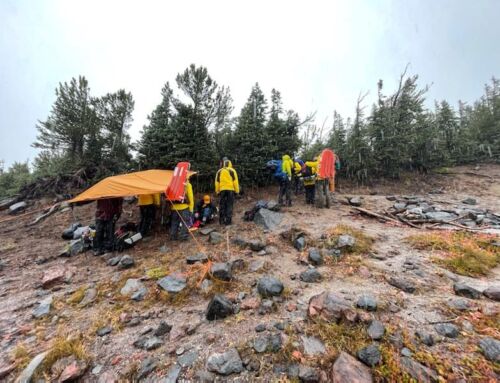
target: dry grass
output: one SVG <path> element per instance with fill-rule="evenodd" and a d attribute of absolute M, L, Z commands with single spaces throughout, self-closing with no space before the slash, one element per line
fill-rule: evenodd
<path fill-rule="evenodd" d="M 59 359 L 73 355 L 75 358 L 89 362 L 91 361 L 91 357 L 86 348 L 83 342 L 83 336 L 79 335 L 74 337 L 61 335 L 55 338 L 52 342 L 48 353 L 45 358 L 43 363 L 40 368 L 40 373 L 48 374 L 53 364 Z"/>
<path fill-rule="evenodd" d="M 87 289 L 86 286 L 83 286 L 79 288 L 65 301 L 69 304 L 74 305 L 76 305 L 80 303 L 84 297 L 85 293 Z"/>
<path fill-rule="evenodd" d="M 20 370 L 24 369 L 28 364 L 31 358 L 29 350 L 27 349 L 23 343 L 18 343 L 20 344 L 17 344 L 13 351 L 12 350 L 11 356 L 15 363 L 17 369 Z"/>
<path fill-rule="evenodd" d="M 374 242 L 373 238 L 366 235 L 360 230 L 359 230 L 347 225 L 338 225 L 333 228 L 329 230 L 327 234 L 327 238 L 324 245 L 328 248 L 336 248 L 338 239 L 342 235 L 349 235 L 355 238 L 355 242 L 354 246 L 343 249 L 346 253 L 355 254 L 359 255 L 368 253 L 371 249 Z"/>
<path fill-rule="evenodd" d="M 445 232 L 415 235 L 407 238 L 407 240 L 413 247 L 423 250 L 431 250 L 439 256 L 434 257 L 435 262 L 458 274 L 470 276 L 476 276 L 487 275 L 489 271 L 500 263 L 500 249 L 491 243 L 498 238 L 492 235 L 459 231 Z"/>

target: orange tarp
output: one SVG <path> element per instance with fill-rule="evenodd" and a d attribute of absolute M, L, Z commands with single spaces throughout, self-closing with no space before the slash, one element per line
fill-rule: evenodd
<path fill-rule="evenodd" d="M 171 170 L 147 170 L 138 172 L 131 173 L 109 177 L 102 180 L 79 195 L 68 202 L 73 203 L 96 200 L 105 198 L 134 196 L 144 194 L 164 193 L 172 178 L 174 172 Z M 195 172 L 189 172 L 189 176 L 195 174 Z"/>

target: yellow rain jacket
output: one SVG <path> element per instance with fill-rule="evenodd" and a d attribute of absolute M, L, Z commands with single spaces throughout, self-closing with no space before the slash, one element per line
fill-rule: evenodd
<path fill-rule="evenodd" d="M 316 161 L 309 161 L 305 162 L 306 167 L 310 167 L 311 169 L 311 177 L 304 177 L 304 185 L 307 186 L 313 185 L 315 184 L 318 166 L 318 162 Z"/>
<path fill-rule="evenodd" d="M 217 195 L 222 191 L 228 190 L 233 191 L 238 194 L 239 192 L 239 187 L 238 176 L 236 170 L 232 166 L 232 162 L 228 160 L 224 162 L 224 167 L 219 170 L 216 175 L 215 184 L 215 191 Z"/>
<path fill-rule="evenodd" d="M 290 157 L 290 156 L 285 154 L 282 158 L 282 171 L 290 178 L 292 175 L 292 169 L 294 166 L 293 161 Z"/>
<path fill-rule="evenodd" d="M 172 210 L 178 211 L 183 210 L 188 208 L 192 213 L 194 210 L 194 200 L 193 189 L 191 184 L 188 179 L 187 182 L 185 186 L 185 199 L 183 203 L 179 202 L 174 202 L 172 206 Z"/>
<path fill-rule="evenodd" d="M 138 206 L 145 206 L 155 204 L 156 206 L 160 206 L 160 194 L 156 193 L 158 194 L 153 194 L 139 195 L 138 198 Z"/>
<path fill-rule="evenodd" d="M 299 175 L 301 173 L 302 169 L 302 167 L 299 162 L 294 162 L 294 173 L 295 175 Z"/>

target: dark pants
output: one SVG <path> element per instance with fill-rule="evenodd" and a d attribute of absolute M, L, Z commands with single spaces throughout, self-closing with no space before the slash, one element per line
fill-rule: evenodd
<path fill-rule="evenodd" d="M 313 185 L 304 185 L 306 201 L 306 204 L 314 204 L 315 196 L 315 184 L 311 184 Z"/>
<path fill-rule="evenodd" d="M 114 246 L 114 234 L 115 224 L 114 220 L 106 220 L 96 219 L 96 231 L 93 243 L 94 250 L 99 251 L 112 251 Z"/>
<path fill-rule="evenodd" d="M 187 240 L 189 237 L 188 227 L 185 225 L 190 222 L 191 218 L 191 213 L 188 208 L 181 210 L 172 210 L 171 218 L 170 235 L 170 240 Z"/>
<path fill-rule="evenodd" d="M 292 179 L 294 192 L 296 196 L 302 192 L 302 186 L 301 177 L 297 176 L 299 175 L 294 175 Z"/>
<path fill-rule="evenodd" d="M 156 210 L 156 206 L 153 204 L 149 205 L 140 206 L 141 219 L 139 227 L 139 231 L 143 237 L 147 236 L 152 228 L 155 217 Z"/>
<path fill-rule="evenodd" d="M 195 219 L 199 220 L 204 224 L 212 221 L 214 217 L 214 212 L 211 207 L 206 207 L 201 210 L 201 212 L 197 212 L 196 215 Z"/>
<path fill-rule="evenodd" d="M 222 225 L 230 225 L 232 222 L 232 218 L 234 199 L 234 192 L 229 190 L 224 190 L 220 192 L 219 211 L 219 223 Z"/>
<path fill-rule="evenodd" d="M 278 200 L 279 204 L 283 205 L 283 197 L 287 198 L 286 199 L 286 205 L 291 206 L 292 202 L 291 195 L 291 181 L 287 178 L 284 179 L 280 181 L 279 198 Z"/>
<path fill-rule="evenodd" d="M 318 208 L 329 208 L 330 206 L 329 191 L 329 182 L 326 178 L 326 180 L 320 180 L 316 182 L 316 190 L 315 203 Z"/>

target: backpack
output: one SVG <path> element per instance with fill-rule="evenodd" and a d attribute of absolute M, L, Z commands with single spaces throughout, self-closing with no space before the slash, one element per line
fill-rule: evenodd
<path fill-rule="evenodd" d="M 307 166 L 306 164 L 304 171 L 304 177 L 309 177 L 313 176 L 313 171 L 311 166 Z"/>

